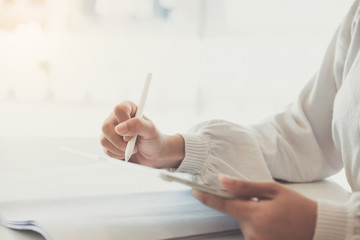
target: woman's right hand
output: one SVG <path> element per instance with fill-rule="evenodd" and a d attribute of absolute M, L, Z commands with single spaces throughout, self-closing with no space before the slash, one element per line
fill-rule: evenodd
<path fill-rule="evenodd" d="M 102 134 L 100 140 L 101 144 L 104 148 L 105 153 L 111 157 L 124 160 L 126 144 L 133 136 L 138 135 L 133 154 L 130 159 L 130 161 L 139 164 L 157 168 L 175 168 L 179 166 L 184 156 L 184 138 L 180 135 L 174 135 L 172 136 L 161 133 L 155 126 L 150 119 L 143 117 L 143 119 L 135 118 L 137 107 L 134 103 L 127 101 L 116 106 L 111 114 L 105 121 L 102 127 Z"/>

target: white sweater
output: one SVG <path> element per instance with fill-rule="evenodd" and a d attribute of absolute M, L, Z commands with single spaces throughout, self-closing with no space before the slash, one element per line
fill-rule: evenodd
<path fill-rule="evenodd" d="M 343 204 L 322 201 L 318 201 L 318 214 L 314 239 L 319 240 L 352 239 L 360 239 L 360 108 L 360 8 L 359 4 L 360 0 L 356 0 L 336 32 L 328 48 L 318 72 L 300 93 L 298 100 L 283 112 L 274 116 L 263 123 L 247 127 L 243 127 L 226 121 L 217 120 L 201 123 L 196 126 L 187 134 L 183 134 L 185 141 L 185 157 L 178 170 L 192 173 L 198 175 L 200 179 L 209 183 L 217 184 L 217 174 L 224 173 L 242 178 L 246 177 L 251 180 L 269 180 L 273 178 L 294 182 L 307 182 L 325 178 L 337 172 L 344 166 L 348 180 L 353 192 L 349 201 Z"/>

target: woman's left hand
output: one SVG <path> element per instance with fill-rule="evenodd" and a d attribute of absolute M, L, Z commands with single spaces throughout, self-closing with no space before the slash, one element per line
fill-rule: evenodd
<path fill-rule="evenodd" d="M 233 216 L 237 221 L 246 240 L 286 240 L 290 239 L 295 240 L 309 240 L 313 239 L 315 228 L 317 213 L 317 203 L 275 182 L 251 182 L 229 178 L 222 175 L 220 179 L 225 188 L 232 194 L 239 198 L 233 199 L 226 199 L 195 190 L 193 191 L 193 195 L 197 198 L 204 204 L 225 213 Z"/>

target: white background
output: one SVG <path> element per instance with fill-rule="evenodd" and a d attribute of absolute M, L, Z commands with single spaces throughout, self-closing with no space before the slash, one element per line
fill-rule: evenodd
<path fill-rule="evenodd" d="M 99 137 L 102 123 L 116 104 L 127 99 L 137 102 L 147 72 L 152 72 L 154 76 L 144 114 L 151 118 L 162 131 L 169 133 L 183 132 L 199 121 L 215 118 L 220 118 L 243 124 L 255 123 L 279 111 L 296 99 L 300 90 L 317 70 L 330 39 L 351 4 L 350 0 L 148 0 L 36 0 L 22 0 L 0 1 L 0 136 L 66 136 Z"/>

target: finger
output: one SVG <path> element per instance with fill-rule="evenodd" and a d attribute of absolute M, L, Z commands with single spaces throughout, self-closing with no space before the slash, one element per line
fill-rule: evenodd
<path fill-rule="evenodd" d="M 113 112 L 114 112 L 115 119 L 117 120 L 117 123 L 120 123 L 125 121 L 135 116 L 137 109 L 137 105 L 129 101 L 126 101 L 120 104 L 115 107 Z"/>
<path fill-rule="evenodd" d="M 124 160 L 125 157 L 124 154 L 119 154 L 121 155 L 116 154 L 111 151 L 107 149 L 104 149 L 105 154 L 106 154 L 111 157 L 114 158 L 121 160 Z"/>
<path fill-rule="evenodd" d="M 126 151 L 125 150 L 126 143 L 123 140 L 122 136 L 119 136 L 115 131 L 115 127 L 117 123 L 116 119 L 114 117 L 112 113 L 105 121 L 102 127 L 102 131 L 103 135 L 111 144 L 117 148 L 122 151 Z"/>
<path fill-rule="evenodd" d="M 256 202 L 242 199 L 227 199 L 219 197 L 216 196 L 211 194 L 196 190 L 193 190 L 192 194 L 201 202 L 205 205 L 227 214 L 234 216 L 236 215 L 236 218 L 248 218 L 252 212 L 253 212 L 255 207 L 257 206 Z"/>
<path fill-rule="evenodd" d="M 105 138 L 115 147 L 119 150 L 121 151 L 125 151 L 126 145 L 127 144 L 123 141 L 122 137 L 115 133 L 114 129 L 113 132 L 105 132 L 103 133 Z"/>
<path fill-rule="evenodd" d="M 123 136 L 133 136 L 138 135 L 145 139 L 148 139 L 153 137 L 156 133 L 156 129 L 153 123 L 149 120 L 137 118 L 132 118 L 128 120 L 117 125 L 115 128 L 116 133 Z"/>
<path fill-rule="evenodd" d="M 104 136 L 102 136 L 100 140 L 100 144 L 107 150 L 108 150 L 117 155 L 124 155 L 124 151 L 121 150 L 116 147 Z"/>
<path fill-rule="evenodd" d="M 239 197 L 250 198 L 256 197 L 259 198 L 268 198 L 266 199 L 272 198 L 278 193 L 279 189 L 279 187 L 277 183 L 273 182 L 251 182 L 232 178 L 227 176 L 221 175 L 220 180 L 223 185 L 230 193 Z"/>

